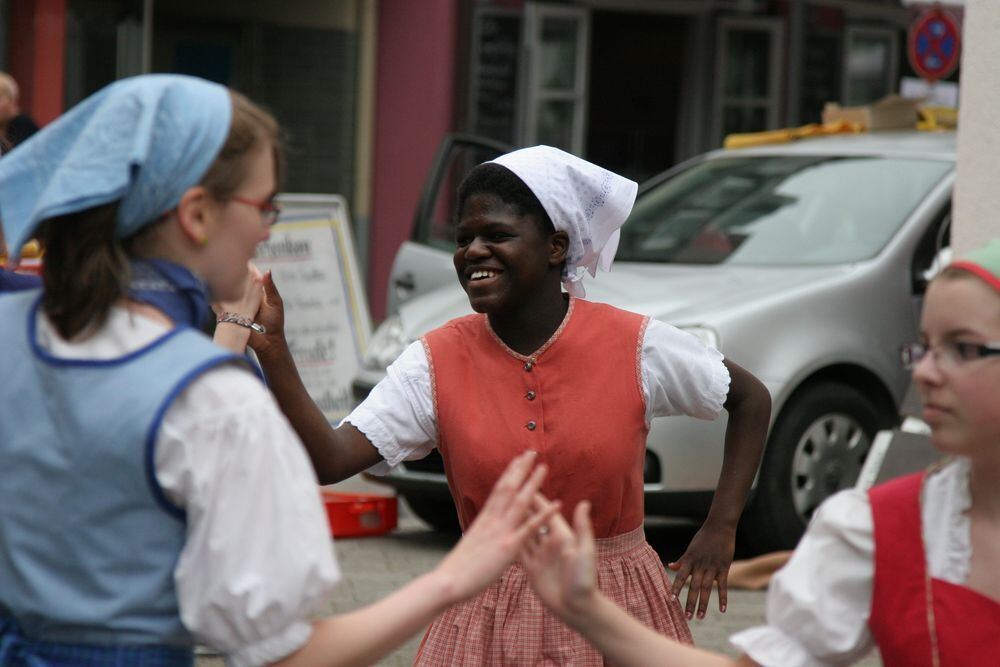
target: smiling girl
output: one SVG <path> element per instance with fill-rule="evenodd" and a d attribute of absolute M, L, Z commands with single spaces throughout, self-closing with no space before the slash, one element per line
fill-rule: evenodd
<path fill-rule="evenodd" d="M 454 267 L 475 314 L 449 322 L 410 346 L 387 370 L 387 376 L 337 430 L 329 428 L 297 379 L 274 307 L 278 298 L 270 281 L 261 319 L 273 334 L 251 340 L 281 405 L 303 439 L 321 479 L 334 482 L 380 463 L 392 465 L 440 450 L 461 525 L 466 529 L 480 511 L 489 488 L 511 457 L 534 448 L 552 471 L 542 490 L 570 507 L 585 499 L 595 503 L 601 588 L 631 615 L 661 634 L 691 643 L 685 617 L 704 616 L 713 587 L 718 585 L 720 609 L 726 610 L 726 574 L 733 555 L 736 525 L 757 467 L 768 422 L 770 401 L 766 389 L 752 375 L 687 333 L 647 317 L 583 299 L 583 276 L 610 269 L 622 227 L 635 199 L 637 184 L 556 148 L 538 146 L 510 153 L 473 169 L 459 188 Z M 515 564 L 481 595 L 450 610 L 430 627 L 415 661 L 422 665 L 603 665 L 602 656 L 545 609 Z M 681 414 L 712 420 L 725 408 L 729 413 L 723 468 L 709 516 L 674 569 L 679 573 L 672 584 L 643 533 L 643 467 L 646 437 L 653 417 Z M 691 587 L 684 610 L 675 596 L 688 581 Z"/>

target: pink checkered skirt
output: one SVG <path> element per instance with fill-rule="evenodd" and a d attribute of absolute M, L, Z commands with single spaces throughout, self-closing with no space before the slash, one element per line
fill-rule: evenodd
<path fill-rule="evenodd" d="M 546 609 L 531 587 L 522 568 L 516 564 L 508 568 L 498 580 L 477 597 L 452 607 L 439 617 L 428 630 L 414 660 L 415 665 L 434 667 L 468 665 L 516 667 L 562 666 L 585 667 L 607 665 L 600 653 L 580 635 L 568 627 Z M 611 538 L 597 540 L 597 561 L 598 585 L 605 594 L 635 618 L 664 635 L 687 644 L 693 643 L 680 603 L 670 597 L 670 584 L 657 553 L 646 543 L 642 526 L 634 530 Z"/>

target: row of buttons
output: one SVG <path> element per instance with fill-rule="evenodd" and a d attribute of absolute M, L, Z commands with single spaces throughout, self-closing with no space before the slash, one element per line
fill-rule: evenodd
<path fill-rule="evenodd" d="M 529 420 L 525 426 L 530 431 L 534 431 L 537 427 L 537 422 L 533 420 Z M 525 361 L 524 368 L 525 372 L 531 372 L 534 364 L 533 360 Z M 526 393 L 525 398 L 529 401 L 533 401 L 536 397 L 536 391 L 530 390 Z"/>

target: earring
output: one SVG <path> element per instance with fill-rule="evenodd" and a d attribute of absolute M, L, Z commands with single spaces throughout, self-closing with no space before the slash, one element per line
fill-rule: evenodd
<path fill-rule="evenodd" d="M 204 246 L 207 244 L 208 240 L 207 235 L 202 234 L 204 235 L 199 235 L 197 238 L 197 244 L 200 246 Z"/>

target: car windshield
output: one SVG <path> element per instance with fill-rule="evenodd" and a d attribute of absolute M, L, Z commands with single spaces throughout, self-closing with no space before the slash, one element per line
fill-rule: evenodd
<path fill-rule="evenodd" d="M 849 263 L 875 256 L 928 193 L 954 166 L 949 161 L 865 157 L 795 156 L 748 156 L 705 160 L 643 193 L 622 231 L 617 259 L 623 261 L 755 265 L 811 265 Z"/>

